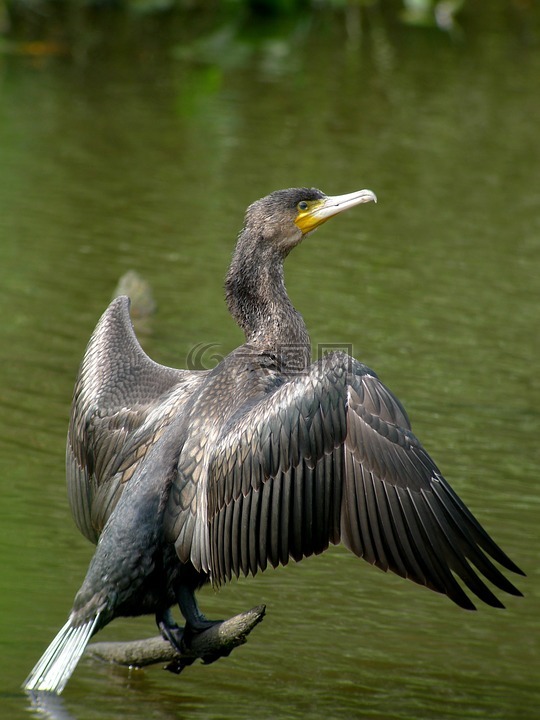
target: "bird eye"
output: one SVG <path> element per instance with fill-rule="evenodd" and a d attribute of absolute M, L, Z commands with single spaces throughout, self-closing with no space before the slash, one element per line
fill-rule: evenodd
<path fill-rule="evenodd" d="M 298 209 L 302 211 L 304 211 L 308 209 L 308 203 L 305 201 L 300 201 L 297 206 Z"/>

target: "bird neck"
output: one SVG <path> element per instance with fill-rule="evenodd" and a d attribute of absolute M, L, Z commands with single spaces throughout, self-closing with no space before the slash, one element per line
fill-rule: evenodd
<path fill-rule="evenodd" d="M 293 306 L 289 298 L 284 283 L 283 264 L 284 254 L 270 243 L 261 238 L 258 243 L 245 229 L 240 235 L 225 282 L 226 300 L 230 313 L 245 333 L 246 343 L 257 348 L 287 356 L 295 356 L 294 363 L 301 357 L 309 363 L 310 351 L 310 339 L 303 318 Z"/>

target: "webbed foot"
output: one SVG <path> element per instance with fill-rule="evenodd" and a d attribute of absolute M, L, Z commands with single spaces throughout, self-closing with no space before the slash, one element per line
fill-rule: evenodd
<path fill-rule="evenodd" d="M 162 637 L 172 645 L 174 649 L 181 653 L 183 652 L 184 630 L 178 626 L 174 620 L 170 608 L 162 613 L 156 614 L 156 622 L 159 630 Z"/>
<path fill-rule="evenodd" d="M 201 613 L 197 619 L 197 623 L 186 622 L 183 632 L 183 637 L 182 641 L 184 649 L 188 649 L 191 647 L 191 643 L 194 637 L 200 634 L 214 626 L 219 624 L 223 621 L 214 621 L 206 619 Z"/>
<path fill-rule="evenodd" d="M 193 636 L 199 634 L 223 621 L 220 620 L 209 620 L 203 615 L 198 606 L 193 590 L 187 586 L 180 586 L 177 593 L 177 600 L 181 611 L 186 621 L 183 641 L 188 647 L 190 641 Z"/>

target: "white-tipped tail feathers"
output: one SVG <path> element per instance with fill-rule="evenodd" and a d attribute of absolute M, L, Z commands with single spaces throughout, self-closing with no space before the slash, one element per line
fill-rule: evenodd
<path fill-rule="evenodd" d="M 58 633 L 23 684 L 24 690 L 33 691 L 52 692 L 57 694 L 61 693 L 80 659 L 93 632 L 99 617 L 99 613 L 83 624 L 77 626 L 73 626 L 70 619 Z"/>

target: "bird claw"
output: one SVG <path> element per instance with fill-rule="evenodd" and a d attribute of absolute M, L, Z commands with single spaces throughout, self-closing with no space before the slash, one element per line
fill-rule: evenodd
<path fill-rule="evenodd" d="M 221 620 L 215 621 L 209 620 L 200 615 L 195 624 L 187 621 L 183 631 L 182 644 L 183 652 L 190 651 L 192 639 L 196 636 L 201 634 L 212 627 L 221 623 Z"/>
<path fill-rule="evenodd" d="M 191 652 L 191 643 L 194 637 L 203 633 L 212 627 L 221 623 L 223 621 L 212 621 L 202 617 L 197 619 L 196 626 L 186 622 L 186 626 L 182 629 L 177 626 L 168 625 L 162 628 L 160 624 L 162 635 L 183 657 L 175 659 L 168 664 L 165 669 L 175 674 L 179 674 L 188 666 L 194 663 L 196 657 L 184 657 Z M 225 650 L 207 655 L 201 657 L 203 664 L 210 664 L 230 654 L 231 649 L 225 649 Z"/>
<path fill-rule="evenodd" d="M 168 663 L 165 667 L 166 670 L 175 674 L 179 674 L 188 666 L 193 664 L 196 658 L 176 658 Z"/>
<path fill-rule="evenodd" d="M 185 630 L 181 628 L 173 621 L 171 616 L 168 614 L 158 619 L 157 625 L 164 640 L 168 641 L 177 652 L 182 653 L 183 651 Z"/>
<path fill-rule="evenodd" d="M 202 662 L 206 665 L 211 664 L 219 659 L 224 657 L 228 657 L 232 652 L 232 648 L 229 648 L 214 654 L 202 656 Z"/>

